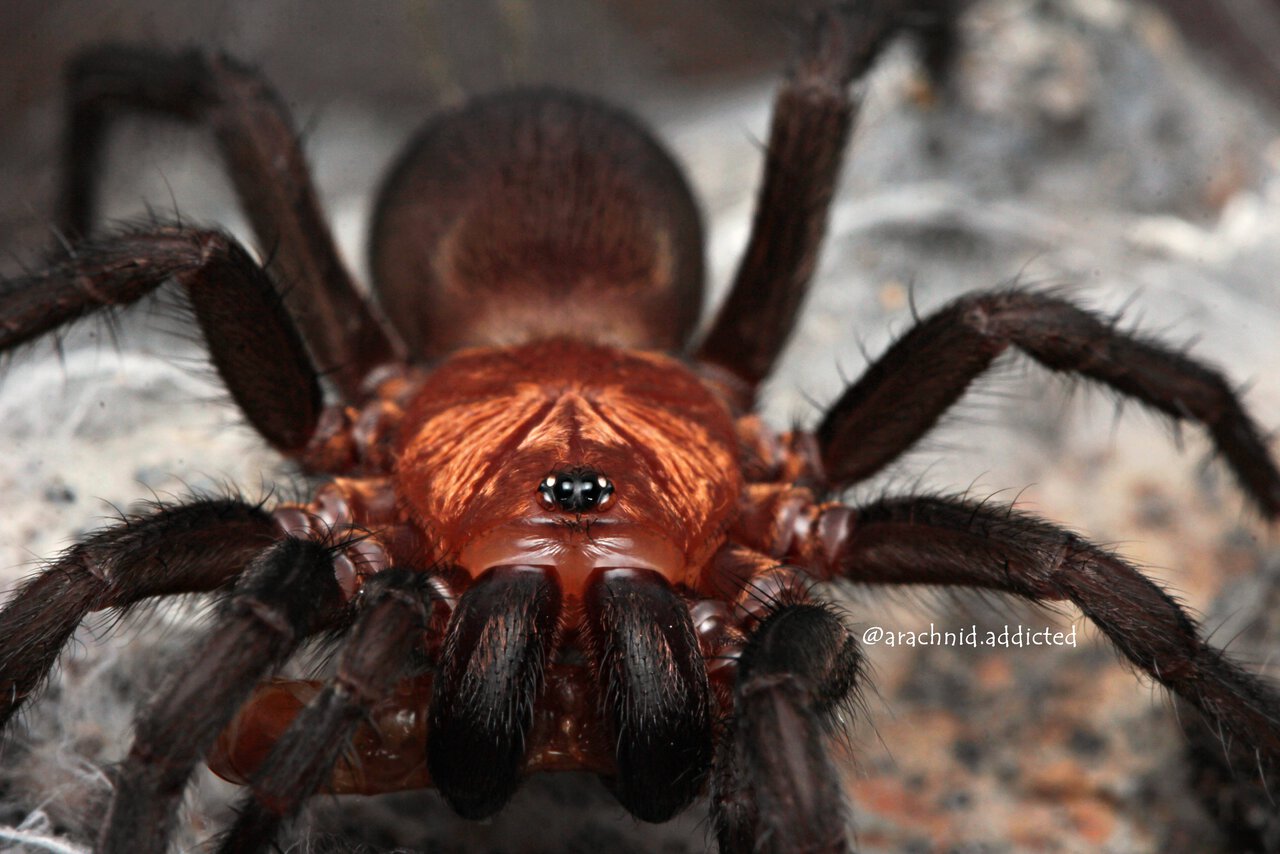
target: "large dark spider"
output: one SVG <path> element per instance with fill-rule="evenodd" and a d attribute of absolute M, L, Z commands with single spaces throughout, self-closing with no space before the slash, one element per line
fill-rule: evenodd
<path fill-rule="evenodd" d="M 257 77 L 227 60 L 116 49 L 87 54 L 77 67 L 65 231 L 88 232 L 96 145 L 113 109 L 148 109 L 212 124 L 246 207 L 296 310 L 290 319 L 265 272 L 229 237 L 186 227 L 160 227 L 77 246 L 71 260 L 7 284 L 0 301 L 7 349 L 99 306 L 127 303 L 173 278 L 183 285 L 220 374 L 251 425 L 309 472 L 337 476 L 309 502 L 275 509 L 212 498 L 169 507 L 89 537 L 23 588 L 0 618 L 7 716 L 36 688 L 84 614 L 161 594 L 232 588 L 190 671 L 178 675 L 139 719 L 136 745 L 121 770 L 102 849 L 162 850 L 185 779 L 234 715 L 216 753 L 220 768 L 253 784 L 226 850 L 262 848 L 307 796 L 322 789 L 374 791 L 432 781 L 460 814 L 480 818 L 502 807 L 524 773 L 564 767 L 598 771 L 634 816 L 662 822 L 708 787 L 722 850 L 837 850 L 846 846 L 842 792 L 826 749 L 826 727 L 858 682 L 856 643 L 836 613 L 809 599 L 804 578 L 971 586 L 1078 605 L 1128 658 L 1272 762 L 1278 754 L 1275 694 L 1204 643 L 1177 604 L 1125 562 L 1056 527 L 990 504 L 910 496 L 850 509 L 826 499 L 896 459 L 1010 344 L 1049 367 L 1093 378 L 1174 418 L 1201 421 L 1262 512 L 1280 513 L 1280 480 L 1255 428 L 1220 375 L 1157 344 L 1132 339 L 1058 297 L 1016 290 L 967 297 L 922 320 L 830 408 L 816 433 L 775 434 L 748 413 L 795 319 L 821 238 L 830 191 L 856 107 L 846 90 L 900 24 L 895 3 L 866 3 L 821 17 L 778 98 L 757 224 L 730 299 L 699 344 L 689 347 L 701 294 L 701 237 L 689 192 L 668 158 L 630 119 L 590 100 L 561 93 L 522 93 L 479 101 L 436 121 L 401 160 L 382 194 L 372 243 L 377 290 L 389 329 L 357 297 L 336 258 L 283 112 Z M 345 631 L 335 676 L 327 685 L 255 684 L 310 634 Z M 357 721 L 410 711 L 427 760 L 386 767 L 357 748 L 372 736 Z M 941 65 L 949 33 L 907 16 Z M 316 364 L 332 379 L 336 403 L 323 406 Z"/>

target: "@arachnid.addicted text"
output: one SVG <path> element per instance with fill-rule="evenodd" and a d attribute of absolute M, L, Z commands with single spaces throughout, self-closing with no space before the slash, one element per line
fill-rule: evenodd
<path fill-rule="evenodd" d="M 927 629 L 915 631 L 892 630 L 879 626 L 870 626 L 863 630 L 862 641 L 869 646 L 899 646 L 1002 647 L 1077 646 L 1077 632 L 1075 625 L 1065 630 L 1053 627 L 1006 626 L 996 629 L 980 629 L 975 625 L 943 630 L 930 623 Z"/>

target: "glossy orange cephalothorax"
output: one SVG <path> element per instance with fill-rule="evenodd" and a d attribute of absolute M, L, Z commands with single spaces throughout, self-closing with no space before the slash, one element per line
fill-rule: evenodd
<path fill-rule="evenodd" d="M 568 594 L 579 592 L 590 570 L 607 565 L 654 569 L 676 584 L 696 585 L 696 575 L 720 543 L 741 489 L 736 437 L 727 407 L 678 361 L 664 355 L 620 350 L 566 339 L 513 348 L 473 350 L 457 355 L 428 377 L 407 412 L 401 427 L 396 478 L 399 500 L 411 508 L 431 544 L 433 561 L 452 560 L 475 576 L 495 564 L 555 565 Z M 606 501 L 590 506 L 547 504 L 546 479 L 572 471 L 595 473 L 610 489 Z"/>

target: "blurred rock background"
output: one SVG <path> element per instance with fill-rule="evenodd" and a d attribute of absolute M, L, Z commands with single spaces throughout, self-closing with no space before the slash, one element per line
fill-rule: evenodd
<path fill-rule="evenodd" d="M 809 310 L 765 402 L 774 423 L 814 424 L 822 406 L 911 320 L 909 300 L 926 313 L 962 292 L 1012 282 L 1062 286 L 1084 303 L 1180 344 L 1227 370 L 1264 426 L 1280 426 L 1280 287 L 1280 130 L 1265 61 L 1200 20 L 1191 46 L 1160 11 L 1119 0 L 978 0 L 967 8 L 956 74 L 927 104 L 909 51 L 893 51 L 871 77 Z M 513 84 L 564 84 L 618 100 L 652 123 L 689 171 L 710 226 L 711 289 L 720 294 L 746 236 L 772 90 L 796 29 L 797 5 L 780 1 L 487 0 L 483 2 L 75 3 L 8 0 L 0 8 L 0 271 L 34 266 L 49 240 L 60 114 L 60 68 L 78 46 L 106 40 L 226 50 L 263 68 L 292 109 L 350 264 L 361 270 L 364 220 L 381 170 L 425 115 L 468 94 Z M 1233 851 L 1190 789 L 1179 724 L 1165 695 L 1130 674 L 1072 608 L 1054 612 L 974 597 L 854 589 L 844 600 L 856 625 L 897 630 L 1077 627 L 1077 648 L 868 648 L 874 682 L 844 755 L 861 851 Z M 1262 609 L 1276 587 L 1280 551 L 1194 428 L 1180 433 L 1131 405 L 1117 418 L 1114 401 L 1009 358 L 920 449 L 851 498 L 925 489 L 1009 500 L 1118 548 L 1203 614 L 1216 642 L 1265 673 L 1273 650 L 1238 631 L 1274 624 Z M 10 584 L 68 543 L 138 501 L 237 483 L 250 495 L 305 487 L 238 422 L 163 302 L 123 317 L 117 329 L 87 323 L 66 339 L 61 355 L 43 344 L 14 359 L 0 379 L 1 580 Z M 167 607 L 109 632 L 101 620 L 85 628 L 63 663 L 63 673 L 0 751 L 0 825 L 84 846 L 108 786 L 101 770 L 127 750 L 132 709 L 182 658 L 197 608 Z M 623 817 L 592 780 L 554 779 L 531 785 L 491 824 L 456 826 L 429 792 L 373 801 L 319 799 L 297 850 L 315 850 L 333 838 L 430 851 L 704 850 L 711 833 L 701 810 L 657 831 Z M 107 219 L 179 211 L 184 220 L 244 227 L 206 134 L 148 121 L 124 121 L 113 138 L 105 181 Z M 187 803 L 180 844 L 187 851 L 226 820 L 232 789 L 204 775 Z M 1271 0 L 1255 0 L 1250 39 L 1268 45 Z"/>

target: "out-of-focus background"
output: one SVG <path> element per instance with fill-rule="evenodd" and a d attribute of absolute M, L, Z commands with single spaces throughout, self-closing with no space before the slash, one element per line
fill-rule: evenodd
<path fill-rule="evenodd" d="M 927 99 L 909 51 L 892 51 L 866 83 L 866 103 L 834 208 L 832 232 L 803 324 L 765 400 L 774 422 L 812 424 L 843 383 L 911 323 L 910 301 L 927 313 L 962 292 L 1016 281 L 1065 287 L 1081 301 L 1193 351 L 1228 372 L 1264 426 L 1280 427 L 1280 122 L 1269 56 L 1280 55 L 1274 2 L 1253 0 L 1250 26 L 1231 28 L 1181 0 L 1167 7 L 1202 19 L 1181 31 L 1157 9 L 1120 0 L 974 0 L 964 13 L 959 57 L 950 82 Z M 8 0 L 0 10 L 0 272 L 35 267 L 48 243 L 58 155 L 60 68 L 78 46 L 106 40 L 225 50 L 261 67 L 291 107 L 349 262 L 361 271 L 364 221 L 381 171 L 417 124 L 439 106 L 507 84 L 551 84 L 589 90 L 626 105 L 653 125 L 689 172 L 710 227 L 711 291 L 720 295 L 746 236 L 773 87 L 799 25 L 799 6 L 781 1 L 487 0 L 483 2 L 79 3 Z M 1131 675 L 1073 609 L 1054 612 L 972 598 L 854 589 L 845 600 L 852 622 L 889 631 L 1077 627 L 1076 648 L 873 648 L 865 710 L 841 752 L 862 851 L 1231 851 L 1189 787 L 1180 726 L 1165 695 Z M 1113 546 L 1172 588 L 1249 665 L 1268 673 L 1266 598 L 1280 588 L 1280 550 L 1193 427 L 1176 434 L 1154 416 L 1054 378 L 1011 357 L 915 455 L 851 496 L 939 489 L 1011 501 Z M 29 348 L 0 377 L 1 582 L 12 583 L 73 539 L 138 501 L 237 483 L 251 495 L 303 485 L 239 423 L 166 311 L 144 307 L 114 330 L 90 323 L 53 348 Z M 101 770 L 128 750 L 131 711 L 171 669 L 182 668 L 192 609 L 168 608 L 109 632 L 100 621 L 83 629 L 57 680 L 0 749 L 0 825 L 71 846 L 86 844 L 108 784 Z M 491 824 L 456 828 L 430 792 L 374 801 L 319 799 L 305 845 L 330 837 L 424 850 L 703 850 L 711 836 L 701 810 L 658 832 L 625 818 L 591 780 L 556 780 L 529 787 Z M 105 217 L 156 213 L 244 229 L 206 133 L 142 120 L 120 122 L 106 162 Z M 187 803 L 179 843 L 185 851 L 226 821 L 231 788 L 203 776 Z"/>

